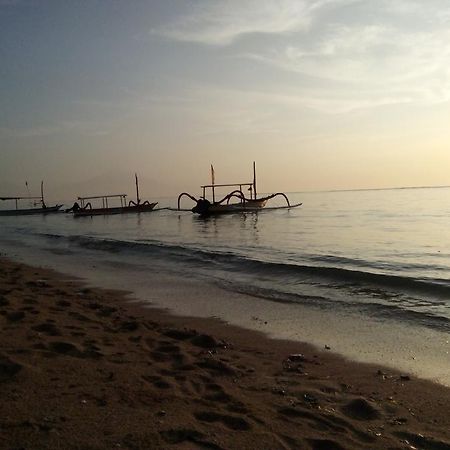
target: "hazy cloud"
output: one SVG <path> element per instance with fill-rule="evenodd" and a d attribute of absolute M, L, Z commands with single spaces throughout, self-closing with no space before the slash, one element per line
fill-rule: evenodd
<path fill-rule="evenodd" d="M 349 3 L 353 0 L 280 0 L 275 2 L 271 0 L 256 0 L 226 1 L 210 0 L 195 3 L 189 14 L 178 18 L 171 23 L 152 31 L 168 38 L 181 41 L 187 41 L 212 45 L 227 45 L 244 35 L 254 33 L 284 33 L 307 29 L 318 10 L 327 5 Z"/>
<path fill-rule="evenodd" d="M 323 85 L 324 81 L 332 83 L 328 88 L 309 92 L 305 99 L 304 105 L 333 112 L 390 103 L 421 102 L 440 102 L 450 100 L 450 4 L 441 0 L 431 0 L 427 3 L 416 0 L 379 1 L 365 0 L 282 0 L 278 2 L 270 1 L 245 0 L 197 3 L 188 15 L 180 17 L 160 32 L 167 37 L 176 40 L 223 46 L 234 43 L 240 57 L 266 64 L 279 69 L 307 76 Z M 248 33 L 270 33 L 279 35 L 279 39 L 272 42 L 253 40 L 251 49 L 239 54 L 237 39 Z M 340 99 L 337 103 L 330 88 L 340 93 Z"/>
<path fill-rule="evenodd" d="M 278 51 L 274 51 L 249 54 L 248 57 L 274 66 L 279 68 L 338 83 L 335 87 L 349 92 L 358 89 L 374 93 L 383 92 L 391 96 L 393 102 L 397 97 L 401 102 L 406 99 L 431 102 L 446 101 L 450 99 L 450 31 L 444 30 L 440 32 L 400 32 L 390 27 L 378 26 L 366 26 L 354 27 L 343 26 L 329 28 L 321 40 L 311 46 L 289 45 Z"/>

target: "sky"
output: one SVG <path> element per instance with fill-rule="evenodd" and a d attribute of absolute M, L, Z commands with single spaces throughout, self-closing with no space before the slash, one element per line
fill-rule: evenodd
<path fill-rule="evenodd" d="M 134 172 L 139 173 L 142 195 L 152 199 L 185 191 L 198 194 L 200 185 L 210 182 L 210 164 L 214 164 L 216 183 L 252 181 L 252 162 L 256 160 L 259 189 L 265 192 L 450 185 L 450 2 L 446 0 L 117 0 L 0 0 L 0 195 L 25 194 L 25 180 L 36 193 L 41 179 L 45 180 L 48 197 L 70 199 L 80 195 L 133 192 Z"/>

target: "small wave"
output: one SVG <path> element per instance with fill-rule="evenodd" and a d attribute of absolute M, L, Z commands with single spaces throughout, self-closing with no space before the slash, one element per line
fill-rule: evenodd
<path fill-rule="evenodd" d="M 202 249 L 150 240 L 140 241 L 130 241 L 100 238 L 81 235 L 66 236 L 47 234 L 45 236 L 51 239 L 65 238 L 70 242 L 88 249 L 117 253 L 122 251 L 137 252 L 142 255 L 150 254 L 154 257 L 173 259 L 177 261 L 204 268 L 224 270 L 230 272 L 242 272 L 251 274 L 266 275 L 272 277 L 285 277 L 292 283 L 307 281 L 312 278 L 325 283 L 331 281 L 340 283 L 350 287 L 369 285 L 373 285 L 397 289 L 403 291 L 450 296 L 450 281 L 445 279 L 418 279 L 406 276 L 387 274 L 322 265 L 315 265 L 297 264 L 292 261 L 285 263 L 266 261 L 254 259 L 228 251 L 214 251 L 210 249 Z M 341 262 L 345 260 L 341 258 Z"/>
<path fill-rule="evenodd" d="M 450 331 L 450 318 L 424 311 L 417 311 L 406 308 L 400 304 L 384 304 L 373 302 L 363 303 L 353 302 L 349 299 L 345 300 L 337 298 L 332 299 L 321 296 L 304 295 L 296 293 L 290 293 L 268 288 L 264 288 L 226 281 L 219 284 L 229 290 L 239 293 L 283 304 L 300 304 L 316 308 L 339 309 L 351 312 L 363 313 L 368 316 L 379 318 L 392 319 L 396 321 L 409 323 L 449 333 Z"/>
<path fill-rule="evenodd" d="M 47 233 L 36 233 L 36 235 L 49 239 L 61 239 L 65 237 L 65 236 L 57 234 Z"/>
<path fill-rule="evenodd" d="M 74 252 L 68 249 L 50 248 L 45 250 L 52 254 L 65 256 L 74 254 Z"/>

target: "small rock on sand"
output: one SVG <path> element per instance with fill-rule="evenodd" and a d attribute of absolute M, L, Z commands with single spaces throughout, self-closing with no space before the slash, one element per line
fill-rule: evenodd
<path fill-rule="evenodd" d="M 342 408 L 343 411 L 347 416 L 357 420 L 375 420 L 380 418 L 381 414 L 379 410 L 369 402 L 363 398 L 359 398 L 352 400 L 348 403 Z"/>
<path fill-rule="evenodd" d="M 191 341 L 196 346 L 204 348 L 209 348 L 207 349 L 218 347 L 219 345 L 218 343 L 212 336 L 204 334 L 199 334 L 192 338 Z"/>
<path fill-rule="evenodd" d="M 288 360 L 294 362 L 300 362 L 305 361 L 305 356 L 303 354 L 299 353 L 297 354 L 293 354 L 289 355 Z"/>

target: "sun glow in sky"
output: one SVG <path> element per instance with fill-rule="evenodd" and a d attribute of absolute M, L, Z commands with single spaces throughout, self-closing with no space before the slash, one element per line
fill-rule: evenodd
<path fill-rule="evenodd" d="M 26 180 L 37 189 L 39 181 L 45 178 L 49 196 L 71 199 L 78 195 L 118 191 L 132 193 L 134 171 L 140 174 L 142 194 L 151 197 L 174 194 L 186 190 L 196 193 L 199 185 L 209 181 L 209 165 L 214 163 L 217 183 L 251 181 L 251 162 L 256 159 L 261 191 L 290 191 L 450 184 L 450 3 L 446 0 L 160 0 L 148 1 L 96 0 L 88 2 L 33 0 L 0 0 L 0 195 L 23 193 Z"/>

